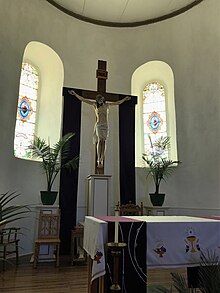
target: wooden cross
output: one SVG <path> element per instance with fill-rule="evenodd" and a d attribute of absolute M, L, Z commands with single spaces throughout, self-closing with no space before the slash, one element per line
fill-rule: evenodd
<path fill-rule="evenodd" d="M 98 69 L 96 70 L 97 86 L 97 91 L 83 90 L 81 90 L 81 96 L 85 98 L 85 99 L 96 100 L 96 96 L 99 94 L 100 94 L 104 97 L 106 101 L 110 101 L 115 102 L 123 98 L 128 95 L 110 93 L 106 92 L 106 81 L 108 77 L 108 73 L 106 70 L 106 68 L 107 62 L 102 60 L 98 60 Z M 104 161 L 103 163 L 103 167 L 101 168 L 97 168 L 97 153 L 96 151 L 95 174 L 104 174 Z M 76 89 L 75 89 L 76 91 L 78 90 Z"/>
<path fill-rule="evenodd" d="M 118 101 L 120 97 L 121 99 L 128 95 L 123 95 L 119 94 L 111 93 L 106 92 L 106 81 L 108 78 L 108 73 L 106 70 L 106 68 L 107 62 L 102 60 L 98 60 L 98 69 L 96 70 L 97 86 L 97 91 L 83 90 L 82 91 L 82 95 L 83 97 L 88 99 L 95 100 L 97 95 L 100 94 L 104 96 L 106 101 L 113 101 L 111 102 Z"/>

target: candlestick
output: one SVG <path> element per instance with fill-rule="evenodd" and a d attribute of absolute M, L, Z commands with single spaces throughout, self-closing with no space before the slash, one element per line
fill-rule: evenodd
<path fill-rule="evenodd" d="M 122 278 L 122 273 L 120 270 L 120 259 L 122 252 L 122 250 L 126 247 L 126 243 L 117 243 L 109 242 L 111 243 L 107 243 L 108 250 L 109 248 L 113 259 L 112 268 L 112 273 L 113 271 L 112 278 L 112 283 L 110 287 L 110 289 L 113 293 L 117 293 L 121 292 L 121 287 L 120 283 L 122 283 L 121 276 Z"/>
<path fill-rule="evenodd" d="M 119 204 L 117 204 L 115 208 L 115 233 L 114 242 L 117 243 L 118 243 L 118 235 L 119 229 L 118 231 L 119 223 L 119 218 L 118 220 L 119 214 Z"/>

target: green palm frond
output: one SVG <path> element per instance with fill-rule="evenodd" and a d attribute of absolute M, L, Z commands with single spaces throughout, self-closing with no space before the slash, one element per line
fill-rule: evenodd
<path fill-rule="evenodd" d="M 198 272 L 198 283 L 199 288 L 189 288 L 187 283 L 187 279 L 179 273 L 172 272 L 171 274 L 173 282 L 173 287 L 175 288 L 175 292 L 182 293 L 195 293 L 199 292 L 204 293 L 219 293 L 220 283 L 220 260 L 216 253 L 212 251 L 208 251 L 205 253 L 201 251 L 200 260 L 201 258 Z M 162 286 L 154 285 L 149 292 L 160 293 L 158 292 L 164 293 L 173 292 L 172 288 L 171 286 L 170 290 Z"/>
<path fill-rule="evenodd" d="M 21 195 L 19 194 L 21 193 L 11 192 L 8 191 L 8 192 L 0 194 L 0 206 L 3 207 L 9 203 L 11 201 Z"/>
<path fill-rule="evenodd" d="M 165 150 L 169 149 L 171 144 L 170 141 L 170 137 L 164 136 L 159 137 L 153 144 L 152 144 L 152 140 L 151 143 L 152 146 L 153 145 L 153 147 L 160 148 L 164 150 Z"/>
<path fill-rule="evenodd" d="M 42 160 L 41 165 L 44 171 L 46 176 L 47 186 L 47 191 L 51 191 L 54 181 L 56 177 L 62 168 L 66 168 L 70 170 L 74 170 L 78 168 L 78 162 L 80 158 L 76 157 L 69 159 L 70 153 L 70 149 L 71 141 L 75 134 L 71 132 L 66 134 L 56 143 L 52 146 L 43 139 L 39 137 L 35 137 L 33 143 L 30 147 L 32 151 L 33 156 Z"/>
<path fill-rule="evenodd" d="M 17 220 L 20 219 L 24 218 L 29 211 L 30 213 L 30 207 L 29 209 L 28 205 L 10 205 L 10 204 L 13 200 L 21 195 L 20 193 L 13 192 L 9 192 L 8 190 L 8 192 L 0 194 L 0 227 L 7 224 Z"/>
<path fill-rule="evenodd" d="M 148 286 L 147 288 L 147 292 L 150 293 L 170 293 L 174 292 L 172 290 L 172 288 L 168 289 L 160 285 L 151 285 L 153 286 Z"/>
<path fill-rule="evenodd" d="M 186 280 L 181 274 L 175 273 L 171 273 L 171 275 L 173 280 L 173 284 L 174 288 L 178 291 L 176 292 L 183 293 L 188 293 L 193 292 L 189 287 L 188 289 L 188 285 Z"/>
<path fill-rule="evenodd" d="M 205 252 L 207 253 L 201 252 L 199 269 L 198 272 L 198 282 L 200 290 L 199 292 L 206 293 L 217 293 L 219 292 L 220 284 L 220 262 L 219 257 L 215 254 L 217 253 L 210 251 Z M 195 288 L 187 288 L 187 282 L 185 278 L 179 274 L 175 273 L 171 273 L 174 284 L 175 289 L 180 293 L 190 293 L 197 292 L 199 291 Z"/>
<path fill-rule="evenodd" d="M 68 157 L 70 150 L 70 142 L 73 137 L 74 137 L 75 133 L 69 133 L 65 135 L 64 135 L 62 140 L 60 141 L 60 145 L 58 142 L 58 149 L 60 146 L 61 153 L 61 157 L 62 159 L 61 164 L 65 162 Z"/>
<path fill-rule="evenodd" d="M 79 161 L 79 157 L 77 156 L 75 157 L 71 160 L 67 162 L 63 165 L 63 168 L 65 168 L 70 171 L 73 170 L 77 169 Z"/>
<path fill-rule="evenodd" d="M 33 157 L 37 157 L 44 158 L 48 157 L 50 153 L 50 149 L 49 145 L 47 145 L 45 140 L 40 138 L 36 136 L 34 138 L 33 144 L 29 147 L 31 148 Z"/>
<path fill-rule="evenodd" d="M 162 180 L 166 181 L 166 177 L 167 179 L 173 173 L 176 168 L 181 162 L 177 160 L 174 161 L 167 158 L 166 151 L 169 149 L 170 145 L 170 137 L 166 137 L 162 136 L 158 138 L 155 142 L 152 142 L 152 140 L 150 136 L 149 137 L 151 148 L 147 154 L 143 154 L 142 158 L 147 164 L 147 177 L 152 176 L 153 179 L 155 184 L 156 189 L 156 193 L 159 193 L 159 187 Z"/>
<path fill-rule="evenodd" d="M 219 292 L 220 284 L 220 261 L 219 257 L 214 253 L 216 252 L 208 251 L 205 253 L 201 252 L 201 260 L 199 272 L 199 280 L 201 288 L 201 292 L 204 293 L 217 293 Z"/>

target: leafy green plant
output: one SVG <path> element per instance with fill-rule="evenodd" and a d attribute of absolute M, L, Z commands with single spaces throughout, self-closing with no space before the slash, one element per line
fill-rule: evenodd
<path fill-rule="evenodd" d="M 73 170 L 78 167 L 78 157 L 75 157 L 69 160 L 68 158 L 70 149 L 70 143 L 75 134 L 73 133 L 68 133 L 62 137 L 57 143 L 52 146 L 48 143 L 46 143 L 45 139 L 41 139 L 40 137 L 35 136 L 33 143 L 30 147 L 31 148 L 33 157 L 41 159 L 41 166 L 43 169 L 46 176 L 47 186 L 47 191 L 51 191 L 54 181 L 56 177 L 62 168 L 67 168 L 65 169 Z"/>
<path fill-rule="evenodd" d="M 13 204 L 13 201 L 21 195 L 20 193 L 7 191 L 9 192 L 7 192 L 0 194 L 0 246 L 2 241 L 6 238 L 11 240 L 11 234 L 15 235 L 20 228 L 5 228 L 6 225 L 13 222 L 16 222 L 17 220 L 25 218 L 27 215 L 27 213 L 31 211 L 28 205 L 21 205 Z M 5 262 L 6 262 L 10 264 L 11 262 L 10 261 L 3 258 L 3 252 L 4 250 L 2 248 L 0 258 L 0 262 L 3 262 L 3 271 L 4 269 Z M 12 231 L 17 231 L 15 232 L 10 232 Z"/>
<path fill-rule="evenodd" d="M 168 289 L 162 286 L 158 285 L 150 285 L 152 286 L 148 286 L 147 289 L 147 293 L 171 293 L 173 292 L 171 287 L 171 289 Z"/>
<path fill-rule="evenodd" d="M 219 257 L 214 253 L 209 251 L 208 250 L 206 254 L 202 252 L 201 253 L 200 260 L 201 258 L 200 265 L 198 271 L 198 285 L 199 289 L 195 288 L 188 288 L 186 279 L 182 276 L 180 274 L 172 273 L 171 274 L 174 283 L 173 285 L 177 292 L 182 293 L 192 293 L 196 292 L 209 293 L 218 293 L 220 288 L 220 264 Z"/>
<path fill-rule="evenodd" d="M 199 277 L 200 289 L 202 293 L 218 293 L 220 290 L 220 260 L 218 256 L 213 252 L 207 251 L 207 253 L 206 254 L 202 253 L 201 256 L 201 261 L 199 271 Z"/>
<path fill-rule="evenodd" d="M 213 252 L 207 251 L 207 253 L 201 252 L 200 260 L 201 259 L 198 271 L 198 288 L 189 288 L 187 282 L 186 278 L 180 274 L 175 273 L 171 273 L 172 278 L 173 282 L 173 288 L 175 288 L 175 292 L 182 293 L 195 293 L 199 292 L 204 293 L 219 293 L 220 285 L 220 260 L 218 256 Z M 162 286 L 154 286 L 149 293 L 170 293 L 174 292 L 172 288 L 168 289 Z"/>
<path fill-rule="evenodd" d="M 183 293 L 194 293 L 198 292 L 197 288 L 189 288 L 187 282 L 187 281 L 184 276 L 180 275 L 182 274 L 175 273 L 171 273 L 172 278 L 173 282 L 173 287 L 178 291 L 176 292 Z"/>
<path fill-rule="evenodd" d="M 21 195 L 20 193 L 14 192 L 9 192 L 8 190 L 8 192 L 0 194 L 0 228 L 4 227 L 5 225 L 14 221 L 16 221 L 22 218 L 24 218 L 24 214 L 31 210 L 29 208 L 27 205 L 19 205 L 11 204 L 12 201 Z"/>
<path fill-rule="evenodd" d="M 160 184 L 162 180 L 166 181 L 166 178 L 170 176 L 176 168 L 181 162 L 178 160 L 173 161 L 167 158 L 167 152 L 170 147 L 170 137 L 164 137 L 162 136 L 159 138 L 154 142 L 152 142 L 152 140 L 150 136 L 149 137 L 151 147 L 147 154 L 143 154 L 142 158 L 147 164 L 148 174 L 147 172 L 147 177 L 152 176 L 155 186 L 155 194 L 159 194 L 159 192 Z"/>

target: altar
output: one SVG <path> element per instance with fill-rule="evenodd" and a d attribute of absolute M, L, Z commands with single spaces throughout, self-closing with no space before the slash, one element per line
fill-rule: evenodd
<path fill-rule="evenodd" d="M 146 292 L 146 286 L 147 282 L 146 269 L 155 268 L 166 268 L 189 267 L 199 266 L 201 251 L 205 252 L 208 250 L 214 252 L 220 257 L 220 217 L 208 217 L 170 216 L 134 216 L 130 217 L 119 217 L 119 242 L 124 242 L 128 245 L 124 250 L 122 257 L 122 269 L 121 284 L 125 291 L 129 293 L 133 290 L 129 282 L 131 278 L 136 287 L 138 282 L 142 287 L 139 292 Z M 106 247 L 107 242 L 113 241 L 114 237 L 114 217 L 89 217 L 87 216 L 85 220 L 84 241 L 84 248 L 93 260 L 91 274 L 91 282 L 98 278 L 107 274 L 108 262 Z M 108 288 L 105 288 L 103 292 L 108 292 Z M 129 271 L 131 271 L 131 275 L 129 278 Z"/>

